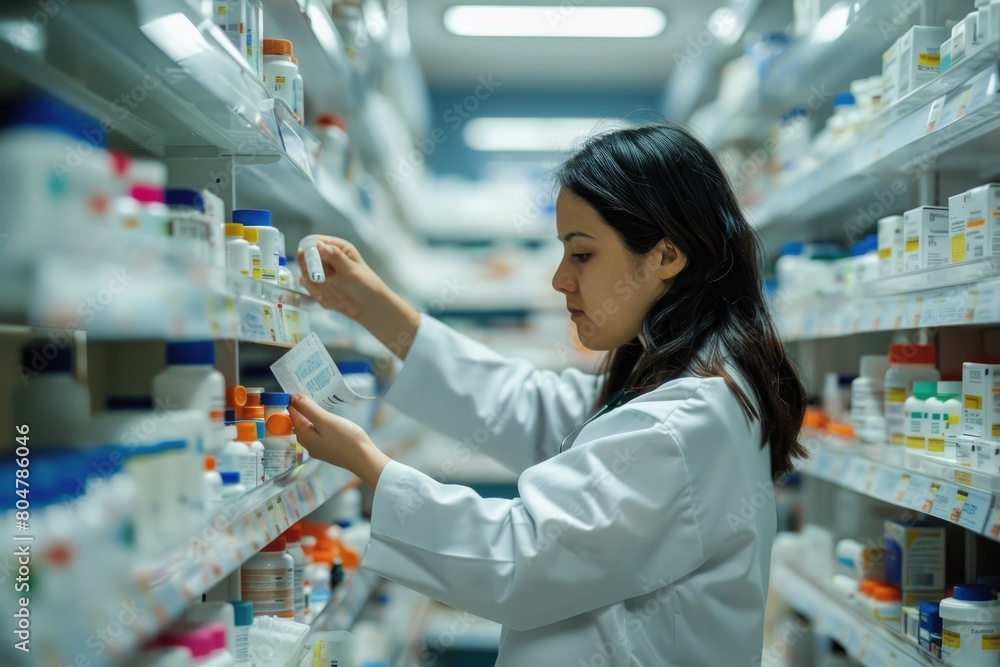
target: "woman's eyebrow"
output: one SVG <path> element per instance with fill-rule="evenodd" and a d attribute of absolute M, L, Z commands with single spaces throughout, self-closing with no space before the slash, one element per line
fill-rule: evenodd
<path fill-rule="evenodd" d="M 579 237 L 591 239 L 596 239 L 593 236 L 583 232 L 578 231 L 574 231 L 565 235 L 561 240 L 565 242 L 568 242 L 574 238 Z"/>

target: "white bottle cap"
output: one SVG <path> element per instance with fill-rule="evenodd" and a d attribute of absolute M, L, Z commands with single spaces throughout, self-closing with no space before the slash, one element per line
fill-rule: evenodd
<path fill-rule="evenodd" d="M 860 358 L 860 368 L 859 375 L 863 377 L 882 380 L 889 369 L 889 364 L 888 357 L 884 355 L 862 355 Z"/>
<path fill-rule="evenodd" d="M 937 393 L 940 395 L 962 395 L 962 381 L 941 381 L 937 383 Z"/>

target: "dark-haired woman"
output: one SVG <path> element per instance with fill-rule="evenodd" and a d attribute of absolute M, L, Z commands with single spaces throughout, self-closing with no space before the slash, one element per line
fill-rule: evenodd
<path fill-rule="evenodd" d="M 374 491 L 371 538 L 362 565 L 430 597 L 504 625 L 497 664 L 504 667 L 574 666 L 729 667 L 759 665 L 771 546 L 776 527 L 772 480 L 791 468 L 805 403 L 804 391 L 780 344 L 762 296 L 757 241 L 714 157 L 694 137 L 676 126 L 655 125 L 618 130 L 593 138 L 558 170 L 557 228 L 565 253 L 551 283 L 563 295 L 584 346 L 609 352 L 606 368 L 595 377 L 571 369 L 558 374 L 503 358 L 412 308 L 385 286 L 348 242 L 328 237 L 321 246 L 327 282 L 305 285 L 320 302 L 359 321 L 406 363 L 385 398 L 404 412 L 459 440 L 457 459 L 481 449 L 519 473 L 518 499 L 484 499 L 466 487 L 441 483 L 386 456 L 353 424 L 323 411 L 307 398 L 295 396 L 291 409 L 299 440 L 315 457 L 350 470 Z"/>

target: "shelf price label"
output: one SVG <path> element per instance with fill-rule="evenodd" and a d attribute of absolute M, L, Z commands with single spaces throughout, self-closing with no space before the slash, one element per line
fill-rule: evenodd
<path fill-rule="evenodd" d="M 976 289 L 977 296 L 972 319 L 972 323 L 995 323 L 1000 322 L 1000 279 L 992 279 L 979 284 Z"/>
<path fill-rule="evenodd" d="M 918 475 L 911 474 L 909 484 L 903 497 L 902 502 L 904 506 L 917 511 L 929 511 L 930 505 L 927 506 L 928 510 L 924 510 L 925 502 L 930 495 L 932 482 L 930 478 Z M 930 502 L 933 503 L 933 497 Z"/>
<path fill-rule="evenodd" d="M 891 501 L 895 499 L 897 491 L 900 487 L 902 483 L 904 474 L 901 471 L 889 468 L 878 467 L 873 489 L 873 494 L 879 498 Z"/>
<path fill-rule="evenodd" d="M 997 504 L 996 498 L 994 498 L 994 505 L 996 505 L 990 513 L 992 515 L 992 519 L 989 524 L 985 534 L 996 540 L 1000 540 L 1000 504 Z"/>
<path fill-rule="evenodd" d="M 932 489 L 937 485 L 936 493 L 929 513 L 933 516 L 941 519 L 957 521 L 957 519 L 951 519 L 953 509 L 956 505 L 959 488 L 953 484 L 941 481 L 943 482 L 932 482 Z M 962 498 L 961 502 L 965 503 L 965 498 Z"/>
<path fill-rule="evenodd" d="M 922 311 L 920 315 L 920 327 L 955 325 L 962 324 L 965 320 L 967 299 L 968 293 L 963 291 L 958 293 L 937 295 L 924 301 Z"/>
<path fill-rule="evenodd" d="M 925 129 L 925 135 L 929 134 L 933 132 L 940 118 L 945 102 L 946 96 L 941 96 L 933 101 L 929 111 L 927 123 Z"/>
<path fill-rule="evenodd" d="M 969 490 L 957 522 L 961 526 L 979 533 L 983 532 L 991 513 L 993 499 L 991 495 L 980 491 Z"/>

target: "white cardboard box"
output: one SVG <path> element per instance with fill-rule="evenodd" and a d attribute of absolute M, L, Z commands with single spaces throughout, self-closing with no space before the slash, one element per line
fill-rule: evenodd
<path fill-rule="evenodd" d="M 950 264 L 949 209 L 942 207 L 930 207 L 924 206 L 904 212 L 903 234 L 904 250 L 904 271 L 908 272 Z"/>

